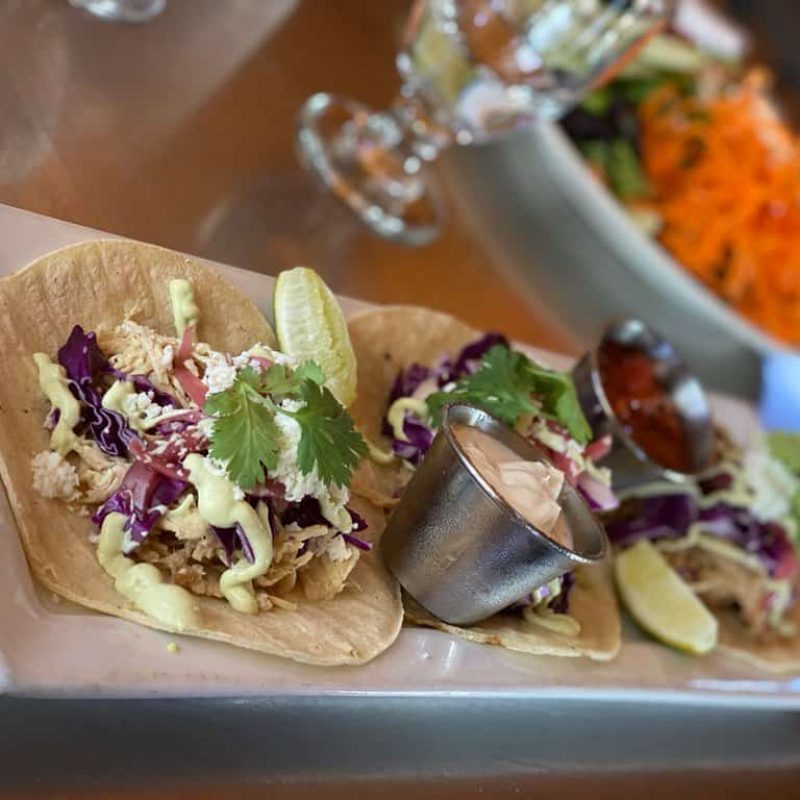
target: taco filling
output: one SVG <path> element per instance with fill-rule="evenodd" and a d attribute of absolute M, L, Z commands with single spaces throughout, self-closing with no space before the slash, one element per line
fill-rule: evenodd
<path fill-rule="evenodd" d="M 728 630 L 722 630 L 719 643 L 731 649 L 792 646 L 798 635 L 797 585 L 800 569 L 796 549 L 798 528 L 794 503 L 800 492 L 800 480 L 761 445 L 744 451 L 733 445 L 723 433 L 725 444 L 715 466 L 697 480 L 683 485 L 657 483 L 626 493 L 619 508 L 606 517 L 606 529 L 610 540 L 617 549 L 624 549 L 643 539 L 648 539 L 686 583 L 713 613 L 728 620 Z"/>
<path fill-rule="evenodd" d="M 44 424 L 50 431 L 49 447 L 32 458 L 32 485 L 41 496 L 62 500 L 71 510 L 91 516 L 99 563 L 114 580 L 115 589 L 140 610 L 179 631 L 198 626 L 198 611 L 192 597 L 216 597 L 242 614 L 267 613 L 276 608 L 293 609 L 304 600 L 330 600 L 343 590 L 361 552 L 372 547 L 362 537 L 366 522 L 348 507 L 350 474 L 367 449 L 347 413 L 325 386 L 325 376 L 313 360 L 302 363 L 262 343 L 239 353 L 220 352 L 195 339 L 200 317 L 189 282 L 177 279 L 169 283 L 177 337 L 166 336 L 126 319 L 112 330 L 93 332 L 76 325 L 56 354 L 33 353 L 41 391 L 50 405 Z"/>
<path fill-rule="evenodd" d="M 373 499 L 389 511 L 432 441 L 445 403 L 458 400 L 480 407 L 531 438 L 539 450 L 547 449 L 552 467 L 562 473 L 562 480 L 575 484 L 598 508 L 614 505 L 608 474 L 595 463 L 610 445 L 610 441 L 590 442 L 591 434 L 579 408 L 570 377 L 541 367 L 498 335 L 482 335 L 451 316 L 424 308 L 395 306 L 359 314 L 349 320 L 352 343 L 357 356 L 359 396 L 351 409 L 359 429 L 374 443 L 382 442 L 386 452 L 371 452 L 354 477 L 354 486 L 370 485 Z M 461 638 L 531 654 L 610 660 L 619 651 L 621 636 L 620 618 L 607 564 L 582 567 L 517 602 L 515 606 L 468 627 L 444 624 L 407 596 L 403 600 L 406 620 L 445 631 Z"/>
<path fill-rule="evenodd" d="M 432 443 L 440 423 L 444 406 L 452 402 L 462 402 L 482 408 L 524 436 L 549 458 L 548 476 L 558 483 L 569 481 L 595 510 L 607 510 L 616 507 L 609 470 L 596 464 L 610 451 L 610 436 L 592 441 L 589 427 L 580 409 L 570 377 L 537 364 L 524 353 L 514 350 L 502 334 L 488 333 L 466 343 L 454 356 L 444 356 L 435 364 L 412 363 L 397 373 L 387 399 L 381 432 L 391 439 L 392 453 L 411 470 L 419 464 Z M 520 600 L 502 616 L 515 616 L 536 627 L 574 638 L 581 634 L 581 622 L 570 613 L 570 594 L 576 582 L 576 575 L 568 573 Z"/>

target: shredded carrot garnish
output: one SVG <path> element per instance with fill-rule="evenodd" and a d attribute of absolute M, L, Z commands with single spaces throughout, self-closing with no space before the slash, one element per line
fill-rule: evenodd
<path fill-rule="evenodd" d="M 739 84 L 715 91 L 711 96 L 683 96 L 676 87 L 667 85 L 652 93 L 639 108 L 643 165 L 653 190 L 652 206 L 664 220 L 659 239 L 677 260 L 728 303 L 772 335 L 792 345 L 800 345 L 800 144 L 766 97 L 766 74 L 755 69 Z"/>

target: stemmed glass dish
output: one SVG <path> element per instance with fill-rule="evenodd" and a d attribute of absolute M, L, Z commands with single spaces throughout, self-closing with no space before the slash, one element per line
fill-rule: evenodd
<path fill-rule="evenodd" d="M 160 14 L 165 8 L 166 0 L 70 0 L 71 5 L 87 11 L 100 18 L 111 21 L 128 22 L 145 22 Z"/>
<path fill-rule="evenodd" d="M 352 99 L 323 93 L 310 96 L 300 113 L 298 135 L 299 151 L 306 165 L 377 234 L 408 244 L 424 244 L 436 236 L 441 226 L 442 207 L 438 190 L 424 166 L 449 145 L 487 142 L 543 120 L 557 120 L 593 88 L 611 77 L 665 22 L 676 0 L 416 0 L 409 15 L 397 64 L 403 85 L 389 111 L 377 112 Z"/>

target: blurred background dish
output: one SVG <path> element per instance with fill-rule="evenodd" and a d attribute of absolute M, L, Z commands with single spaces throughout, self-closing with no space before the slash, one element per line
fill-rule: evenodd
<path fill-rule="evenodd" d="M 476 229 L 493 243 L 493 249 L 510 274 L 535 285 L 542 304 L 559 313 L 577 340 L 588 345 L 611 319 L 635 313 L 668 334 L 696 372 L 711 387 L 753 397 L 760 391 L 762 357 L 786 346 L 740 314 L 691 276 L 668 252 L 642 231 L 614 196 L 592 174 L 581 154 L 557 126 L 544 125 L 505 144 L 484 149 L 479 155 L 466 149 L 453 153 L 450 177 L 461 189 L 455 193 Z M 713 43 L 725 58 L 741 56 L 746 42 L 740 31 L 697 1 L 683 4 L 682 29 L 693 26 L 701 41 Z M 482 201 L 489 187 L 501 187 L 503 191 L 490 191 L 491 202 Z M 707 225 L 715 215 L 709 206 Z M 631 146 L 630 159 L 639 157 Z"/>
<path fill-rule="evenodd" d="M 412 303 L 447 310 L 482 330 L 501 327 L 510 337 L 579 356 L 613 316 L 641 315 L 674 341 L 708 385 L 752 395 L 759 391 L 761 355 L 775 344 L 734 315 L 632 226 L 617 202 L 589 179 L 586 167 L 558 131 L 547 128 L 494 145 L 451 149 L 437 165 L 448 211 L 442 235 L 427 247 L 407 248 L 379 239 L 313 185 L 294 152 L 295 117 L 305 98 L 322 89 L 361 98 L 372 107 L 385 107 L 398 88 L 394 62 L 410 0 L 340 0 L 334 5 L 313 0 L 240 0 L 223 6 L 214 0 L 171 0 L 163 13 L 144 25 L 111 25 L 75 9 L 65 0 L 7 0 L 0 11 L 0 60 L 7 75 L 0 92 L 3 121 L 0 154 L 0 202 L 269 274 L 302 261 L 317 267 L 337 292 L 383 303 Z M 773 0 L 768 4 L 737 0 L 726 5 L 751 21 L 784 89 L 797 84 L 800 65 L 793 37 L 795 0 Z M 701 19 L 706 43 L 726 49 L 741 39 L 735 29 L 708 15 L 706 4 L 685 0 L 682 7 Z"/>

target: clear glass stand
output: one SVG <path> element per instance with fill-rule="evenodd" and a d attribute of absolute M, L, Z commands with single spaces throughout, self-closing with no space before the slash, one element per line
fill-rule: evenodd
<path fill-rule="evenodd" d="M 166 4 L 166 0 L 69 0 L 72 6 L 87 11 L 97 17 L 109 21 L 136 23 L 147 22 L 164 11 Z"/>
<path fill-rule="evenodd" d="M 426 130 L 412 105 L 401 96 L 390 111 L 379 113 L 352 99 L 328 94 L 315 94 L 306 101 L 299 118 L 298 146 L 302 160 L 332 192 L 375 232 L 383 237 L 409 245 L 423 245 L 435 238 L 441 230 L 443 207 L 438 186 L 425 168 L 425 163 L 432 160 L 448 142 L 446 137 L 436 137 Z"/>

